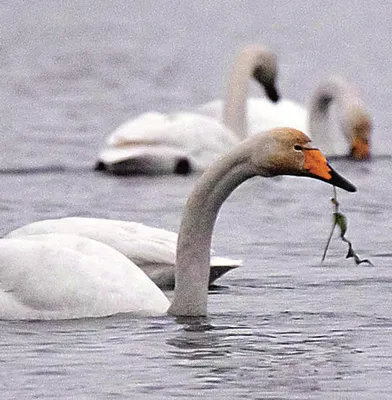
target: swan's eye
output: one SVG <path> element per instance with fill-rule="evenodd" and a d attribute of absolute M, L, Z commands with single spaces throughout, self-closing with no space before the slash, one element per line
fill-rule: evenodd
<path fill-rule="evenodd" d="M 302 151 L 303 150 L 302 146 L 298 145 L 295 145 L 294 148 L 296 151 Z"/>

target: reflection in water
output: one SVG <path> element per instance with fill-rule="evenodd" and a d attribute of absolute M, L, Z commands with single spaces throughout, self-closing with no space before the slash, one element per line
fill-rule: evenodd
<path fill-rule="evenodd" d="M 333 313 L 322 314 L 296 313 L 285 312 L 274 315 L 260 316 L 261 324 L 255 324 L 245 318 L 243 321 L 236 319 L 234 325 L 214 325 L 211 319 L 177 319 L 176 321 L 182 328 L 175 333 L 175 337 L 167 339 L 166 343 L 171 346 L 170 355 L 178 361 L 174 365 L 190 370 L 200 389 L 213 388 L 228 392 L 231 385 L 246 392 L 246 386 L 255 380 L 268 392 L 274 393 L 283 387 L 305 393 L 322 390 L 324 380 L 340 381 L 357 373 L 353 357 L 363 351 L 353 346 L 353 333 L 329 327 L 330 322 L 340 317 Z M 324 333 L 320 334 L 319 325 L 325 325 Z M 291 325 L 296 329 L 290 329 Z"/>
<path fill-rule="evenodd" d="M 215 351 L 218 351 L 217 335 L 213 332 L 217 328 L 210 323 L 210 319 L 206 317 L 177 317 L 174 321 L 182 327 L 178 332 L 176 337 L 167 340 L 167 344 L 175 348 L 172 352 L 172 354 L 181 359 L 183 354 L 186 354 L 189 359 L 198 359 L 208 355 L 210 349 L 216 355 Z"/>
<path fill-rule="evenodd" d="M 61 173 L 66 171 L 66 167 L 62 165 L 44 165 L 46 166 L 28 167 L 24 167 L 8 168 L 0 169 L 0 175 L 8 174 L 21 175 L 40 174 L 57 173 Z"/>
<path fill-rule="evenodd" d="M 191 370 L 193 376 L 202 390 L 214 386 L 236 379 L 236 366 L 232 361 L 233 352 L 230 331 L 234 329 L 238 331 L 238 327 L 234 328 L 219 326 L 214 326 L 208 318 L 177 318 L 175 321 L 183 327 L 177 332 L 175 337 L 167 340 L 166 343 L 172 347 L 170 354 L 173 358 L 173 363 L 177 366 Z"/>

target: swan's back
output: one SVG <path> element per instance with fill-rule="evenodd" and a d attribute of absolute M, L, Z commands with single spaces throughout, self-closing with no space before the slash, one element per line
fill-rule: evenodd
<path fill-rule="evenodd" d="M 253 134 L 279 127 L 292 127 L 309 134 L 308 119 L 308 110 L 303 105 L 287 99 L 281 99 L 278 103 L 273 103 L 268 99 L 260 97 L 261 98 L 251 98 L 247 100 L 247 114 L 249 130 L 249 134 Z M 212 118 L 221 119 L 223 110 L 223 103 L 220 99 L 205 104 L 197 109 L 202 113 Z"/>
<path fill-rule="evenodd" d="M 309 134 L 308 119 L 308 112 L 305 107 L 293 101 L 286 99 L 281 99 L 278 103 L 273 103 L 267 99 L 263 98 L 253 98 L 248 100 L 249 122 L 251 129 L 251 133 L 255 133 L 280 127 L 291 127 Z"/>

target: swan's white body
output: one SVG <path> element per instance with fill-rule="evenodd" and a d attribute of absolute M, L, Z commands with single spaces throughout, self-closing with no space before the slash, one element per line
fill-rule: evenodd
<path fill-rule="evenodd" d="M 0 240 L 0 319 L 64 319 L 107 316 L 117 313 L 141 313 L 145 315 L 157 315 L 166 313 L 169 301 L 159 288 L 132 262 L 116 250 L 102 243 L 84 237 L 60 234 L 50 234 Z"/>
<path fill-rule="evenodd" d="M 207 312 L 207 306 L 211 245 L 213 229 L 221 205 L 234 189 L 246 180 L 257 175 L 269 177 L 283 174 L 300 175 L 321 179 L 336 186 L 355 192 L 354 187 L 333 171 L 319 151 L 310 147 L 308 137 L 298 131 L 280 128 L 271 132 L 253 136 L 242 142 L 228 154 L 220 159 L 199 180 L 187 202 L 181 224 L 176 253 L 176 282 L 173 301 L 170 306 L 168 300 L 155 284 L 133 263 L 118 251 L 107 245 L 81 236 L 57 234 L 37 235 L 0 240 L 0 319 L 53 319 L 95 317 L 121 313 L 135 313 L 145 315 L 160 315 L 166 312 L 179 316 L 204 316 Z"/>
<path fill-rule="evenodd" d="M 247 101 L 247 116 L 249 135 L 282 126 L 292 127 L 308 134 L 309 128 L 308 120 L 309 116 L 308 111 L 306 107 L 293 101 L 286 99 L 282 99 L 275 103 L 265 98 L 249 98 Z M 218 119 L 222 117 L 223 108 L 223 104 L 222 100 L 214 100 L 199 107 L 198 111 L 207 116 Z"/>
<path fill-rule="evenodd" d="M 93 218 L 71 217 L 66 218 L 37 221 L 21 227 L 7 234 L 5 238 L 22 238 L 27 236 L 49 234 L 55 233 L 76 235 L 90 238 L 108 245 L 117 250 L 131 260 L 146 273 L 155 284 L 162 288 L 174 288 L 174 269 L 178 234 L 162 229 L 152 227 L 139 223 L 127 221 Z M 211 256 L 211 265 L 210 283 L 228 271 L 243 264 L 240 260 Z"/>
<path fill-rule="evenodd" d="M 105 147 L 99 155 L 96 169 L 119 174 L 132 174 L 143 173 L 150 174 L 187 173 L 195 171 L 203 171 L 219 156 L 235 145 L 246 136 L 247 132 L 245 109 L 249 78 L 253 75 L 264 86 L 269 97 L 276 101 L 278 97 L 274 84 L 276 69 L 275 56 L 267 49 L 255 46 L 248 46 L 236 60 L 229 84 L 228 94 L 223 117 L 218 119 L 207 116 L 199 112 L 185 112 L 165 115 L 160 113 L 152 112 L 146 113 L 121 125 L 116 131 L 107 138 Z"/>
<path fill-rule="evenodd" d="M 356 127 L 368 119 L 369 127 L 364 129 L 370 129 L 371 123 L 365 107 L 356 89 L 341 78 L 332 76 L 317 88 L 311 99 L 309 108 L 303 105 L 288 99 L 281 99 L 278 103 L 274 103 L 264 98 L 248 98 L 247 103 L 247 117 L 250 134 L 279 127 L 292 127 L 302 131 L 309 135 L 316 146 L 320 148 L 326 156 L 346 156 L 350 154 L 352 142 L 354 138 Z M 222 118 L 224 104 L 222 100 L 215 100 L 197 108 L 201 113 L 212 118 Z M 335 102 L 335 118 L 330 118 L 329 108 Z M 369 131 L 366 135 L 371 135 Z"/>

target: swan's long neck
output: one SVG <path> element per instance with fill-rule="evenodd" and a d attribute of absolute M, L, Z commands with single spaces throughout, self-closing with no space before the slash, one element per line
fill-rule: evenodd
<path fill-rule="evenodd" d="M 310 111 L 309 120 L 309 130 L 314 144 L 322 150 L 326 155 L 337 154 L 343 154 L 347 153 L 348 142 L 348 138 L 342 136 L 339 125 L 338 130 L 331 129 L 330 110 L 331 103 L 336 103 L 336 107 L 339 113 L 339 124 L 343 126 L 343 120 L 346 106 L 353 103 L 353 99 L 357 97 L 348 84 L 341 80 L 335 78 L 330 80 L 325 84 L 318 88 L 312 98 L 309 110 Z"/>
<path fill-rule="evenodd" d="M 253 71 L 254 66 L 252 61 L 247 54 L 242 54 L 235 63 L 230 77 L 222 116 L 224 124 L 235 133 L 236 133 L 240 140 L 244 140 L 247 135 L 247 119 L 246 115 L 247 109 L 248 83 Z"/>
<path fill-rule="evenodd" d="M 168 312 L 173 315 L 202 316 L 207 315 L 207 301 L 210 267 L 210 252 L 213 229 L 221 205 L 233 190 L 245 180 L 255 175 L 245 156 L 244 146 L 239 146 L 238 148 L 219 160 L 213 169 L 208 170 L 199 181 L 187 202 L 180 229 L 177 247 L 176 274 L 176 281 L 173 302 Z"/>

